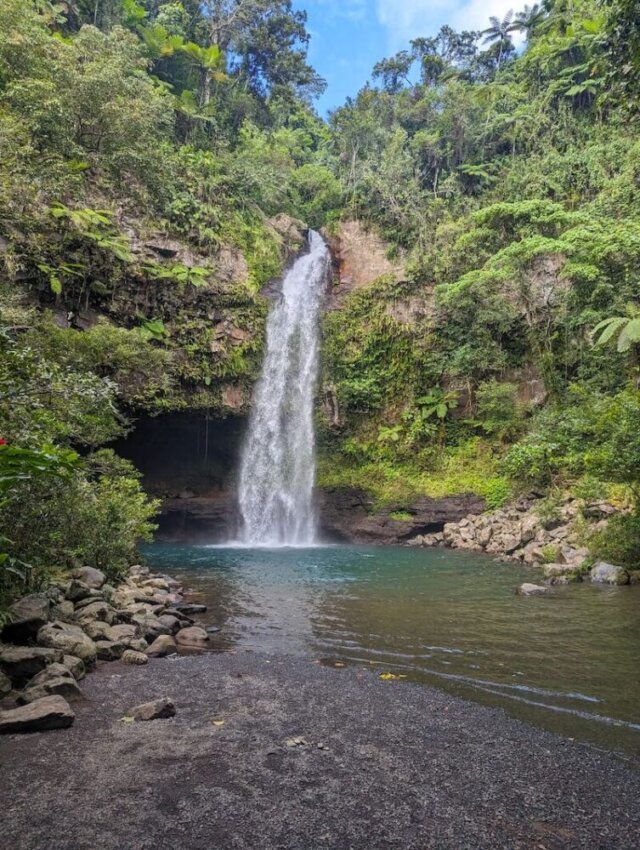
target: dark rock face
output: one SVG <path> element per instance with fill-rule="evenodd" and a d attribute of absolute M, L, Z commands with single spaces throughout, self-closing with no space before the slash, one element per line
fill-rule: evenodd
<path fill-rule="evenodd" d="M 10 734 L 41 731 L 71 727 L 75 717 L 74 713 L 64 698 L 58 695 L 42 697 L 27 705 L 0 713 L 0 734 Z"/>
<path fill-rule="evenodd" d="M 333 542 L 376 544 L 397 544 L 405 542 L 418 535 L 442 531 L 446 523 L 460 520 L 471 513 L 481 513 L 485 508 L 484 500 L 472 494 L 466 494 L 436 499 L 421 497 L 409 508 L 390 505 L 376 513 L 372 500 L 364 491 L 346 488 L 337 488 L 320 492 L 318 498 L 320 513 L 321 534 L 326 539 Z M 400 512 L 403 518 L 397 517 Z"/>
<path fill-rule="evenodd" d="M 24 683 L 43 670 L 50 664 L 57 662 L 62 662 L 63 654 L 59 649 L 39 647 L 5 646 L 0 646 L 0 669 L 13 681 L 18 684 Z"/>
<path fill-rule="evenodd" d="M 9 611 L 12 621 L 6 625 L 2 631 L 2 640 L 19 643 L 28 641 L 36 637 L 38 630 L 48 621 L 50 608 L 50 601 L 45 595 L 32 595 L 23 598 L 12 605 Z"/>

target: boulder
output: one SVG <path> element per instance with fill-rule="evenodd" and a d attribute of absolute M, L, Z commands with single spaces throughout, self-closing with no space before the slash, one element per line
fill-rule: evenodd
<path fill-rule="evenodd" d="M 71 726 L 75 718 L 75 714 L 65 699 L 57 694 L 39 699 L 27 705 L 11 710 L 0 712 L 0 734 L 10 734 L 41 731 L 64 728 Z"/>
<path fill-rule="evenodd" d="M 74 572 L 73 577 L 88 586 L 89 588 L 98 589 L 102 588 L 106 581 L 106 577 L 104 573 L 98 569 L 87 566 L 85 566 Z"/>
<path fill-rule="evenodd" d="M 89 604 L 76 614 L 76 620 L 82 624 L 88 623 L 95 620 L 99 620 L 107 623 L 110 625 L 114 623 L 117 615 L 117 613 L 108 603 L 103 600 L 97 600 Z"/>
<path fill-rule="evenodd" d="M 175 716 L 176 712 L 175 706 L 172 700 L 168 698 L 163 698 L 139 705 L 131 709 L 128 713 L 131 716 L 137 721 L 148 721 L 158 719 L 166 719 Z"/>
<path fill-rule="evenodd" d="M 80 601 L 88 597 L 92 596 L 92 589 L 86 584 L 76 579 L 72 579 L 66 589 L 65 595 L 66 599 L 75 603 Z"/>
<path fill-rule="evenodd" d="M 18 698 L 18 702 L 23 704 L 30 703 L 47 696 L 58 695 L 70 700 L 83 698 L 82 692 L 68 669 L 62 664 L 55 662 L 28 682 L 23 693 Z"/>
<path fill-rule="evenodd" d="M 39 594 L 35 594 L 22 598 L 9 607 L 10 622 L 2 629 L 2 639 L 11 642 L 22 643 L 36 638 L 39 629 L 48 621 L 51 603 L 47 596 Z"/>
<path fill-rule="evenodd" d="M 137 626 L 134 624 L 119 624 L 107 627 L 106 639 L 116 642 L 121 641 L 124 639 L 131 639 L 139 637 L 139 632 Z"/>
<path fill-rule="evenodd" d="M 0 670 L 0 700 L 12 691 L 12 685 L 11 681 L 7 675 Z"/>
<path fill-rule="evenodd" d="M 102 621 L 93 621 L 84 625 L 83 628 L 84 632 L 94 641 L 107 640 L 109 639 L 108 634 L 111 627 L 106 623 Z"/>
<path fill-rule="evenodd" d="M 128 649 L 138 653 L 145 653 L 149 645 L 145 639 L 141 638 L 123 638 L 120 642 Z"/>
<path fill-rule="evenodd" d="M 181 627 L 181 621 L 176 617 L 172 615 L 167 614 L 163 614 L 158 617 L 159 622 L 164 626 L 168 628 L 173 632 L 178 631 Z"/>
<path fill-rule="evenodd" d="M 169 654 L 175 653 L 177 650 L 177 644 L 173 637 L 165 635 L 161 635 L 150 645 L 146 651 L 147 656 L 152 657 L 163 657 Z"/>
<path fill-rule="evenodd" d="M 62 661 L 63 653 L 57 648 L 31 647 L 0 646 L 0 669 L 15 683 L 19 684 L 29 680 L 51 663 Z"/>
<path fill-rule="evenodd" d="M 155 589 L 164 590 L 165 592 L 169 592 L 170 588 L 169 584 L 165 579 L 157 577 L 153 577 L 144 581 L 142 586 Z"/>
<path fill-rule="evenodd" d="M 78 682 L 85 677 L 86 673 L 84 662 L 78 657 L 71 655 L 64 655 L 62 663 L 69 671 Z"/>
<path fill-rule="evenodd" d="M 176 641 L 178 645 L 190 647 L 201 647 L 207 644 L 209 637 L 204 629 L 196 626 L 192 626 L 180 630 L 176 636 Z"/>
<path fill-rule="evenodd" d="M 522 519 L 521 526 L 521 540 L 522 544 L 526 544 L 534 540 L 539 528 L 539 519 L 533 515 L 527 515 Z"/>
<path fill-rule="evenodd" d="M 114 661 L 120 659 L 125 651 L 125 647 L 122 643 L 118 643 L 107 640 L 99 640 L 95 643 L 98 659 L 105 661 Z"/>
<path fill-rule="evenodd" d="M 94 643 L 88 635 L 78 626 L 58 621 L 44 625 L 39 631 L 37 639 L 40 645 L 59 650 L 64 654 L 73 655 L 83 660 L 86 665 L 93 665 L 97 656 L 97 651 Z"/>
<path fill-rule="evenodd" d="M 64 622 L 69 622 L 73 621 L 75 608 L 74 603 L 68 600 L 63 600 L 53 605 L 50 611 L 50 615 L 52 619 L 66 621 Z"/>
<path fill-rule="evenodd" d="M 161 634 L 171 634 L 171 630 L 160 622 L 157 617 L 151 615 L 137 614 L 132 617 L 132 623 L 137 625 L 143 637 L 148 641 L 152 641 Z"/>
<path fill-rule="evenodd" d="M 577 576 L 577 568 L 575 564 L 559 563 L 553 563 L 547 564 L 543 567 L 543 573 L 546 578 L 553 578 L 562 576 L 568 579 Z"/>
<path fill-rule="evenodd" d="M 136 651 L 132 649 L 128 649 L 123 652 L 121 659 L 124 663 L 132 665 L 144 665 L 148 663 L 148 657 L 145 653 Z"/>
<path fill-rule="evenodd" d="M 598 561 L 593 567 L 590 574 L 592 582 L 597 583 L 615 585 L 626 585 L 630 583 L 630 577 L 628 572 L 622 567 L 602 561 Z"/>
<path fill-rule="evenodd" d="M 177 611 L 188 616 L 203 613 L 207 611 L 207 606 L 203 604 L 189 603 L 179 603 L 173 606 Z"/>
<path fill-rule="evenodd" d="M 516 595 L 527 597 L 532 596 L 545 594 L 549 592 L 549 588 L 545 586 L 528 583 L 524 583 L 518 587 L 516 591 Z"/>

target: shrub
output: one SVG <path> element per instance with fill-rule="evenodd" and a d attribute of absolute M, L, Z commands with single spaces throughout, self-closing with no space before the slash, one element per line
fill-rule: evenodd
<path fill-rule="evenodd" d="M 640 569 L 640 516 L 637 512 L 632 514 L 622 514 L 612 517 L 604 530 L 594 533 L 589 540 L 589 548 L 594 556 L 617 565 L 632 569 Z"/>

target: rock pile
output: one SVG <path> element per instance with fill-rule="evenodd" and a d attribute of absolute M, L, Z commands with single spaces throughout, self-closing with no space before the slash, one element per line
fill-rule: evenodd
<path fill-rule="evenodd" d="M 605 502 L 585 504 L 570 496 L 566 496 L 551 515 L 545 514 L 542 500 L 533 494 L 505 508 L 487 514 L 469 515 L 459 522 L 447 523 L 442 532 L 418 537 L 411 541 L 411 545 L 430 546 L 447 546 L 452 548 L 479 551 L 542 568 L 547 585 L 562 584 L 589 578 L 594 582 L 622 585 L 631 583 L 636 578 L 620 567 L 599 562 L 590 570 L 589 551 L 580 544 L 586 533 L 603 529 L 617 509 Z"/>
<path fill-rule="evenodd" d="M 72 724 L 75 716 L 68 703 L 84 698 L 78 683 L 98 661 L 119 661 L 134 665 L 147 664 L 149 657 L 161 657 L 175 653 L 179 645 L 187 649 L 203 649 L 210 638 L 204 629 L 197 626 L 189 614 L 205 612 L 207 607 L 184 602 L 180 582 L 166 575 L 153 574 L 146 568 L 134 565 L 122 583 L 115 587 L 108 584 L 101 570 L 88 567 L 78 570 L 68 582 L 53 585 L 44 593 L 33 594 L 18 601 L 10 609 L 10 621 L 2 630 L 0 648 L 0 700 L 12 694 L 18 707 L 0 712 L 0 733 L 7 733 L 63 728 Z"/>

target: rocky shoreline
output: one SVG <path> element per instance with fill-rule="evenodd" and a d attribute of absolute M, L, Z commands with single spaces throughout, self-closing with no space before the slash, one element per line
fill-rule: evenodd
<path fill-rule="evenodd" d="M 74 721 L 75 715 L 71 704 L 85 697 L 79 683 L 99 662 L 119 661 L 131 665 L 146 665 L 149 659 L 175 654 L 182 650 L 198 650 L 206 648 L 209 638 L 207 631 L 196 624 L 191 616 L 206 611 L 205 605 L 185 603 L 182 585 L 173 578 L 137 565 L 131 567 L 125 579 L 115 587 L 108 584 L 104 572 L 87 566 L 75 572 L 69 581 L 52 585 L 46 591 L 21 598 L 9 608 L 10 621 L 2 628 L 0 651 L 0 735 L 69 727 Z M 131 709 L 131 717 L 141 720 L 170 715 L 168 706 L 148 704 Z"/>
<path fill-rule="evenodd" d="M 438 546 L 481 552 L 503 559 L 516 561 L 532 567 L 542 569 L 545 585 L 550 586 L 588 580 L 602 584 L 623 585 L 640 583 L 640 571 L 629 571 L 622 567 L 593 559 L 583 542 L 592 534 L 604 530 L 610 518 L 619 512 L 617 508 L 605 501 L 588 503 L 567 494 L 550 510 L 548 501 L 533 494 L 522 498 L 508 507 L 488 513 L 469 514 L 460 521 L 446 523 L 442 532 L 416 536 L 409 541 L 409 545 L 429 547 Z"/>

